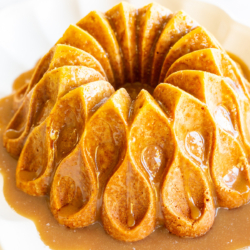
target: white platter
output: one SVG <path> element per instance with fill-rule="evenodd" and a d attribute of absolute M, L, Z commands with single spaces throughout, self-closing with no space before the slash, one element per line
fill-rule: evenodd
<path fill-rule="evenodd" d="M 0 97 L 10 94 L 13 80 L 21 73 L 31 68 L 40 57 L 47 52 L 63 33 L 70 23 L 75 23 L 92 10 L 99 10 L 104 11 L 121 1 L 119 0 L 94 0 L 90 1 L 84 0 L 39 0 L 35 1 L 28 1 L 17 4 L 0 11 Z M 225 12 L 214 5 L 194 0 L 158 0 L 157 2 L 174 11 L 182 9 L 213 33 L 226 50 L 231 52 L 239 56 L 250 68 L 250 27 L 245 26 L 236 22 Z M 11 209 L 5 200 L 2 192 L 3 184 L 2 176 L 0 174 L 0 249 L 10 250 L 33 250 L 50 249 L 41 241 L 33 222 L 19 215 Z M 143 6 L 152 1 L 144 0 L 132 0 L 128 1 L 137 7 Z"/>

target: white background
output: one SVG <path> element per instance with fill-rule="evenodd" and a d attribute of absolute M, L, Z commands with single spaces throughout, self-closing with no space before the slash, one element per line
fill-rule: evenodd
<path fill-rule="evenodd" d="M 240 22 L 246 25 L 250 26 L 250 0 L 199 0 L 202 1 L 212 3 L 220 7 L 226 11 L 232 17 L 239 22 Z M 26 0 L 0 0 L 0 9 L 12 4 L 21 2 Z M 31 0 L 34 1 L 43 1 L 41 0 Z M 94 1 L 96 0 L 91 0 Z"/>

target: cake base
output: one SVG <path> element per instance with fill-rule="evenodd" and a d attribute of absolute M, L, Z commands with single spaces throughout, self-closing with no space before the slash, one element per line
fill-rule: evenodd
<path fill-rule="evenodd" d="M 218 215 L 212 228 L 206 235 L 200 238 L 190 239 L 180 238 L 169 233 L 165 227 L 160 227 L 152 234 L 143 240 L 133 243 L 120 242 L 107 235 L 99 222 L 89 227 L 75 230 L 66 228 L 58 223 L 53 216 L 49 208 L 49 197 L 35 197 L 28 195 L 17 188 L 15 181 L 15 172 L 17 161 L 10 156 L 2 145 L 2 134 L 13 114 L 12 107 L 12 103 L 13 97 L 11 96 L 0 100 L 0 172 L 3 176 L 4 180 L 4 186 L 3 191 L 7 202 L 17 213 L 31 220 L 35 223 L 37 229 L 43 242 L 52 249 L 87 249 L 117 250 L 136 249 L 144 250 L 149 249 L 192 249 L 239 249 L 250 245 L 249 231 L 250 227 L 249 213 L 250 211 L 250 204 L 243 206 L 240 208 L 232 210 L 219 209 L 217 215 Z M 13 239 L 16 237 L 13 234 Z"/>

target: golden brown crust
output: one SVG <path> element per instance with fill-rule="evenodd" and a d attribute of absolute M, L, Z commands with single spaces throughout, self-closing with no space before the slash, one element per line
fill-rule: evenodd
<path fill-rule="evenodd" d="M 73 90 L 57 101 L 49 116 L 38 126 L 33 130 L 28 138 L 18 162 L 16 174 L 16 180 L 17 186 L 25 192 L 32 195 L 44 195 L 48 193 L 53 173 L 58 165 L 75 147 L 84 130 L 84 125 L 94 111 L 95 106 L 104 100 L 112 94 L 115 91 L 109 83 L 102 81 L 95 82 L 93 77 L 91 83 L 82 86 Z"/>
<path fill-rule="evenodd" d="M 249 187 L 250 183 L 249 174 L 249 165 L 245 154 L 241 146 L 231 134 L 223 131 L 220 127 L 217 126 L 207 106 L 203 104 L 185 92 L 169 84 L 161 84 L 156 88 L 154 96 L 161 102 L 168 112 L 169 115 L 173 118 L 176 135 L 180 150 L 190 159 L 200 166 L 203 170 L 208 169 L 204 172 L 214 188 L 218 197 L 218 205 L 223 207 L 234 208 L 246 203 L 250 199 Z M 195 141 L 199 141 L 196 145 L 192 145 Z M 168 97 L 165 95 L 171 96 L 173 97 Z"/>
<path fill-rule="evenodd" d="M 105 72 L 110 83 L 114 86 L 115 82 L 113 70 L 112 70 L 110 61 L 106 54 L 105 50 L 103 48 L 93 36 L 92 36 L 87 32 L 75 25 L 70 25 L 63 35 L 58 41 L 57 44 L 67 44 L 82 50 L 88 53 L 94 57 L 102 66 Z"/>
<path fill-rule="evenodd" d="M 99 216 L 100 202 L 100 198 L 109 176 L 119 161 L 123 153 L 124 140 L 126 135 L 126 120 L 129 109 L 130 99 L 125 90 L 121 89 L 111 96 L 109 100 L 86 122 L 83 134 L 76 148 L 59 166 L 54 177 L 51 193 L 51 210 L 55 217 L 60 223 L 72 228 L 83 227 L 92 224 Z M 118 103 L 121 109 L 116 108 Z"/>
<path fill-rule="evenodd" d="M 131 5 L 126 2 L 121 2 L 105 13 L 113 27 L 117 38 L 117 40 L 120 46 L 123 58 L 124 70 L 125 78 L 125 82 L 134 82 L 137 80 L 138 66 L 138 55 L 137 51 L 136 32 L 137 10 Z"/>
<path fill-rule="evenodd" d="M 246 81 L 245 79 L 236 65 L 230 57 L 224 52 L 218 49 L 208 48 L 210 49 L 204 49 L 192 52 L 183 56 L 174 62 L 166 74 L 165 78 L 177 71 L 190 69 L 191 70 L 198 70 L 207 72 L 211 73 L 228 78 L 228 83 L 232 86 L 239 96 L 244 96 L 244 95 L 248 98 L 249 94 L 247 90 L 245 85 Z"/>
<path fill-rule="evenodd" d="M 4 134 L 4 145 L 10 154 L 17 158 L 20 154 L 28 135 L 32 129 L 42 123 L 50 113 L 57 100 L 71 90 L 86 83 L 98 80 L 104 80 L 104 77 L 98 72 L 93 69 L 82 66 L 65 66 L 53 70 L 44 75 L 44 76 L 36 86 L 25 98 L 25 100 L 8 125 Z"/>
<path fill-rule="evenodd" d="M 166 57 L 162 66 L 160 75 L 159 82 L 163 82 L 166 75 L 169 69 L 174 62 L 179 58 L 185 55 L 194 51 L 210 48 L 222 49 L 220 45 L 216 39 L 206 30 L 202 27 L 198 27 L 183 37 L 177 42 L 174 45 L 170 50 Z"/>
<path fill-rule="evenodd" d="M 195 237 L 203 235 L 210 229 L 213 224 L 215 216 L 215 209 L 213 199 L 209 185 L 201 169 L 184 156 L 180 151 L 174 162 L 171 166 L 164 181 L 162 188 L 163 209 L 166 228 L 172 233 L 182 237 Z"/>
<path fill-rule="evenodd" d="M 158 39 L 161 32 L 165 24 L 171 16 L 172 12 L 160 5 L 155 3 L 152 3 L 138 10 L 137 32 L 138 40 L 139 65 L 140 67 L 140 81 L 144 83 L 150 83 L 150 76 L 152 64 L 154 50 Z"/>
<path fill-rule="evenodd" d="M 154 230 L 156 222 L 156 215 L 161 209 L 158 205 L 160 197 L 160 187 L 162 179 L 166 166 L 170 164 L 174 151 L 174 140 L 169 122 L 163 113 L 160 108 L 147 91 L 142 90 L 138 96 L 134 104 L 127 138 L 126 155 L 123 161 L 108 183 L 104 193 L 102 218 L 106 231 L 117 239 L 130 242 L 139 240 L 147 236 Z"/>
<path fill-rule="evenodd" d="M 249 155 L 250 151 L 250 144 L 248 130 L 244 124 L 249 108 L 249 102 L 245 100 L 238 97 L 237 92 L 230 86 L 225 78 L 209 73 L 203 71 L 193 70 L 184 70 L 182 71 L 178 71 L 170 75 L 165 81 L 181 89 L 197 98 L 201 101 L 207 104 L 208 109 L 219 127 L 223 129 L 226 132 L 232 135 L 239 143 L 243 148 L 247 156 Z"/>
<path fill-rule="evenodd" d="M 174 132 L 177 142 L 176 146 L 177 150 L 173 163 L 170 167 L 167 174 L 162 187 L 163 210 L 164 212 L 166 227 L 173 233 L 183 237 L 195 237 L 200 236 L 207 232 L 213 223 L 215 214 L 214 199 L 211 189 L 212 187 L 209 178 L 210 173 L 209 169 L 210 155 L 214 142 L 213 138 L 216 131 L 213 120 L 205 106 L 198 101 L 179 89 L 168 84 L 161 84 L 154 90 L 154 96 L 163 106 L 168 117 L 172 119 Z"/>
<path fill-rule="evenodd" d="M 170 19 L 162 31 L 158 40 L 155 48 L 152 68 L 151 75 L 151 86 L 155 87 L 159 82 L 159 74 L 160 76 L 162 66 L 165 58 L 172 46 L 182 37 L 197 27 L 198 25 L 195 21 L 188 16 L 185 12 L 181 11 L 180 11 Z"/>
<path fill-rule="evenodd" d="M 27 85 L 18 90 L 14 97 L 13 107 L 16 112 L 23 102 L 26 96 L 34 87 L 41 79 L 46 72 L 58 67 L 75 65 L 76 66 L 84 66 L 92 68 L 101 73 L 106 78 L 106 74 L 100 63 L 91 55 L 84 51 L 71 46 L 59 44 L 53 47 L 43 58 L 39 60 L 34 69 L 30 80 Z"/>
<path fill-rule="evenodd" d="M 29 83 L 27 83 L 27 86 L 25 86 L 16 92 L 14 97 L 13 106 L 14 110 L 16 111 L 19 109 L 23 102 L 25 98 L 25 97 L 40 80 L 48 69 L 48 68 L 54 52 L 54 48 L 51 49 L 51 50 L 40 59 L 35 67 L 35 68 Z"/>
<path fill-rule="evenodd" d="M 65 66 L 83 66 L 94 69 L 98 72 L 107 80 L 107 77 L 105 72 L 103 68 L 99 62 L 90 54 L 80 49 L 67 45 L 61 44 L 59 44 L 55 46 L 53 56 L 49 65 L 48 71 L 55 69 L 53 68 L 57 68 Z"/>
<path fill-rule="evenodd" d="M 119 46 L 114 32 L 107 18 L 103 13 L 96 11 L 92 11 L 86 16 L 77 23 L 78 26 L 86 31 L 96 39 L 106 52 L 106 56 L 109 60 L 113 70 L 115 79 L 115 83 L 119 86 L 124 84 L 124 71 L 122 59 Z"/>

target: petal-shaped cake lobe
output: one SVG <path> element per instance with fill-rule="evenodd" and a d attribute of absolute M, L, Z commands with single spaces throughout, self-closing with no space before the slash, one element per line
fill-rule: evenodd
<path fill-rule="evenodd" d="M 169 69 L 174 62 L 181 57 L 194 51 L 200 50 L 208 48 L 213 48 L 223 50 L 217 40 L 206 30 L 202 27 L 198 27 L 184 36 L 177 42 L 175 44 L 170 50 L 165 59 L 161 70 L 159 82 L 163 82 L 166 75 Z"/>
<path fill-rule="evenodd" d="M 151 75 L 151 86 L 155 86 L 158 84 L 162 66 L 165 58 L 172 46 L 182 37 L 194 29 L 199 25 L 183 11 L 179 11 L 178 13 L 171 18 L 162 31 L 158 40 L 155 48 L 152 68 Z"/>
<path fill-rule="evenodd" d="M 71 46 L 59 44 L 53 47 L 38 63 L 34 70 L 32 77 L 26 88 L 24 87 L 18 91 L 15 95 L 14 106 L 14 110 L 17 110 L 21 105 L 25 97 L 41 79 L 46 72 L 51 70 L 57 68 L 64 66 L 85 66 L 94 69 L 99 72 L 106 78 L 106 74 L 99 62 L 91 55 L 84 51 Z"/>
<path fill-rule="evenodd" d="M 166 116 L 150 94 L 144 90 L 142 90 L 139 95 L 133 109 L 134 117 L 132 125 L 130 129 L 129 150 L 132 161 L 144 171 L 148 177 L 155 192 L 158 207 L 156 212 L 158 223 L 163 222 L 160 200 L 160 186 L 166 171 L 173 159 L 176 146 L 176 143 L 170 123 Z"/>
<path fill-rule="evenodd" d="M 163 209 L 166 227 L 173 233 L 185 237 L 195 237 L 203 235 L 209 230 L 213 223 L 215 214 L 215 210 L 212 191 L 213 185 L 211 181 L 209 169 L 209 164 L 214 142 L 213 138 L 216 132 L 216 129 L 208 111 L 200 102 L 179 89 L 167 84 L 161 84 L 156 89 L 154 93 L 155 98 L 160 102 L 167 115 L 172 119 L 174 131 L 177 141 L 177 152 L 174 160 L 168 171 L 163 183 L 162 192 Z"/>
<path fill-rule="evenodd" d="M 121 2 L 105 13 L 111 22 L 118 40 L 122 52 L 124 65 L 125 82 L 135 83 L 138 79 L 138 55 L 137 48 L 136 33 L 137 11 L 134 7 L 126 2 Z"/>
<path fill-rule="evenodd" d="M 53 56 L 54 50 L 54 46 L 52 49 L 39 60 L 35 67 L 35 69 L 29 83 L 25 86 L 17 91 L 15 94 L 13 102 L 13 107 L 15 111 L 19 109 L 19 108 L 22 104 L 26 96 L 40 80 L 49 68 L 49 65 Z"/>
<path fill-rule="evenodd" d="M 40 81 L 26 97 L 21 107 L 16 113 L 8 125 L 4 134 L 4 145 L 9 153 L 16 157 L 19 156 L 26 140 L 32 128 L 38 125 L 46 119 L 58 99 L 74 88 L 93 81 L 104 80 L 104 77 L 98 72 L 93 69 L 82 66 L 65 66 L 46 73 Z"/>
<path fill-rule="evenodd" d="M 204 234 L 212 227 L 215 216 L 215 208 L 212 193 L 208 181 L 200 167 L 195 164 L 187 158 L 180 152 L 178 152 L 174 162 L 169 169 L 163 183 L 161 191 L 165 224 L 168 230 L 172 233 L 182 237 L 197 237 Z"/>
<path fill-rule="evenodd" d="M 110 83 L 114 86 L 115 82 L 114 76 L 110 63 L 109 59 L 105 51 L 101 45 L 100 45 L 96 39 L 87 32 L 80 28 L 74 25 L 70 25 L 63 35 L 58 41 L 57 44 L 67 44 L 85 51 L 93 56 L 102 66 L 105 72 Z"/>
<path fill-rule="evenodd" d="M 105 230 L 116 239 L 130 242 L 142 239 L 149 235 L 155 229 L 156 219 L 162 220 L 161 209 L 158 205 L 160 202 L 159 191 L 161 182 L 167 167 L 173 159 L 175 141 L 171 127 L 168 120 L 160 108 L 147 91 L 142 90 L 135 101 L 133 105 L 130 123 L 130 130 L 127 143 L 127 152 L 123 161 L 108 183 L 104 192 L 102 218 Z"/>
<path fill-rule="evenodd" d="M 175 72 L 182 70 L 188 70 L 186 69 L 195 70 L 199 70 L 204 71 L 218 75 L 227 78 L 228 82 L 241 99 L 248 98 L 248 93 L 245 86 L 245 80 L 235 63 L 233 61 L 227 54 L 218 49 L 208 48 L 210 49 L 205 49 L 192 52 L 183 56 L 175 61 L 165 76 L 165 79 L 170 75 Z"/>
<path fill-rule="evenodd" d="M 113 70 L 116 84 L 120 87 L 124 82 L 124 68 L 119 46 L 114 32 L 107 18 L 103 13 L 96 11 L 92 11 L 86 16 L 77 23 L 79 27 L 86 31 L 96 39 L 106 52 Z"/>
<path fill-rule="evenodd" d="M 156 208 L 155 199 L 155 195 L 150 183 L 140 169 L 132 164 L 127 154 L 125 159 L 118 169 L 109 181 L 105 189 L 103 200 L 102 219 L 105 229 L 110 235 L 116 239 L 129 242 L 140 240 L 152 233 L 155 227 Z"/>
<path fill-rule="evenodd" d="M 168 84 L 163 84 L 158 86 L 155 91 L 155 97 L 162 102 L 166 109 L 174 105 L 169 105 L 171 96 L 180 96 L 175 113 L 175 129 L 176 135 L 181 151 L 191 160 L 200 165 L 206 174 L 209 181 L 213 181 L 214 185 L 209 185 L 215 188 L 218 199 L 218 205 L 223 207 L 234 208 L 246 203 L 249 199 L 249 181 L 248 177 L 249 173 L 249 166 L 247 163 L 247 159 L 240 145 L 230 134 L 223 131 L 217 126 L 208 109 L 207 106 L 180 89 Z M 230 181 L 223 186 L 221 181 L 224 177 L 232 180 L 232 185 Z M 232 172 L 234 176 L 229 178 L 228 175 Z M 239 187 L 238 183 L 242 183 L 239 190 L 236 189 Z M 179 112 L 179 116 L 177 117 L 177 111 Z M 234 174 L 238 170 L 238 174 Z M 236 188 L 233 184 L 236 183 Z M 235 193 L 239 194 L 238 197 Z"/>
<path fill-rule="evenodd" d="M 230 135 L 219 129 L 217 135 L 216 141 L 216 145 L 213 158 L 211 170 L 211 174 L 216 188 L 218 199 L 218 203 L 221 207 L 234 208 L 239 207 L 245 204 L 249 201 L 250 197 L 250 167 L 248 163 L 247 159 L 242 149 L 236 140 Z"/>
<path fill-rule="evenodd" d="M 83 66 L 94 69 L 106 78 L 106 74 L 103 68 L 99 62 L 90 54 L 82 50 L 68 45 L 59 44 L 55 46 L 55 47 L 53 56 L 49 66 L 48 71 L 55 69 L 53 68 L 57 68 L 65 66 Z"/>
<path fill-rule="evenodd" d="M 85 127 L 84 133 L 79 143 L 73 152 L 65 158 L 58 168 L 54 177 L 51 193 L 51 210 L 55 217 L 60 223 L 72 228 L 88 226 L 97 220 L 99 216 L 99 211 L 101 207 L 102 195 L 103 189 L 114 168 L 125 155 L 124 148 L 124 143 L 126 142 L 127 120 L 131 100 L 125 89 L 120 89 L 93 115 Z M 82 195 L 78 195 L 79 190 Z"/>
<path fill-rule="evenodd" d="M 53 174 L 60 162 L 75 148 L 83 133 L 87 121 L 99 105 L 109 97 L 114 91 L 113 87 L 108 82 L 102 81 L 96 81 L 77 88 L 58 100 L 51 113 L 42 123 L 33 130 L 29 136 L 19 159 L 16 174 L 16 180 L 17 186 L 25 192 L 32 195 L 44 195 L 48 193 Z"/>
<path fill-rule="evenodd" d="M 213 74 L 202 71 L 186 70 L 182 71 L 179 71 L 172 74 L 167 78 L 165 80 L 166 82 L 178 87 L 197 98 L 202 102 L 206 103 L 211 115 L 212 115 L 218 126 L 226 132 L 232 135 L 243 147 L 247 156 L 249 156 L 250 150 L 249 130 L 246 126 L 242 126 L 245 124 L 244 120 L 247 115 L 243 113 L 247 111 L 241 108 L 239 99 L 236 93 L 229 85 L 224 78 L 217 76 Z"/>
<path fill-rule="evenodd" d="M 250 132 L 249 128 L 250 118 L 250 103 L 249 105 L 250 98 L 247 90 L 245 84 L 245 79 L 232 59 L 226 54 L 217 49 L 206 49 L 202 50 L 196 51 L 182 57 L 175 62 L 169 70 L 166 76 L 167 77 L 173 73 L 181 70 L 185 70 L 189 69 L 194 70 L 200 70 L 212 73 L 225 78 L 227 82 L 234 91 L 236 93 L 238 101 L 240 105 L 241 113 L 241 123 L 242 129 L 244 133 L 245 140 L 250 141 Z"/>
<path fill-rule="evenodd" d="M 138 40 L 139 63 L 140 69 L 140 82 L 145 83 L 150 83 L 150 76 L 152 65 L 153 56 L 156 43 L 165 24 L 172 15 L 172 12 L 162 6 L 155 3 L 152 3 L 138 10 L 137 32 Z"/>
<path fill-rule="evenodd" d="M 154 90 L 154 96 L 158 102 L 162 105 L 163 109 L 169 118 L 173 120 L 175 135 L 181 152 L 192 161 L 199 166 L 206 172 L 209 166 L 212 151 L 215 144 L 214 140 L 216 135 L 216 125 L 206 106 L 197 99 L 178 88 L 169 84 L 161 84 Z"/>

